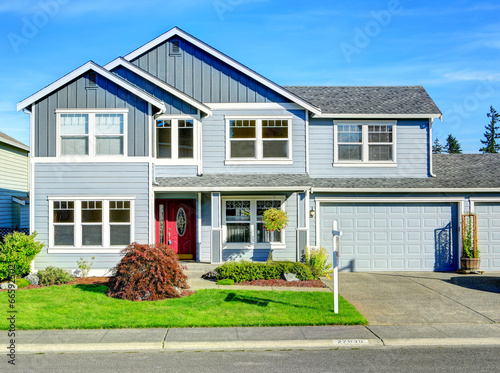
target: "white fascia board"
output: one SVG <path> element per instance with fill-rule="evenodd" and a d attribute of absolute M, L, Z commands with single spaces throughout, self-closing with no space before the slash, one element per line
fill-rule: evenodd
<path fill-rule="evenodd" d="M 334 188 L 336 187 L 328 188 L 318 188 L 314 187 L 313 190 L 314 193 L 337 193 L 342 192 L 365 193 L 375 193 L 379 194 L 384 193 L 450 193 L 485 193 L 489 192 L 496 193 L 500 193 L 500 188 Z"/>
<path fill-rule="evenodd" d="M 30 148 L 27 146 L 21 143 L 18 143 L 2 137 L 0 137 L 0 143 L 4 143 L 19 149 L 24 150 L 28 152 L 30 152 Z"/>
<path fill-rule="evenodd" d="M 143 54 L 174 36 L 178 36 L 210 54 L 266 86 L 275 91 L 306 109 L 317 115 L 321 114 L 321 110 L 317 107 L 300 98 L 282 87 L 259 74 L 231 58 L 205 43 L 189 34 L 177 27 L 170 30 L 123 57 L 128 61 L 129 61 Z"/>
<path fill-rule="evenodd" d="M 304 108 L 296 103 L 274 103 L 268 102 L 270 103 L 204 103 L 213 110 L 299 110 Z"/>
<path fill-rule="evenodd" d="M 313 118 L 321 118 L 344 119 L 361 119 L 370 118 L 374 119 L 378 118 L 383 119 L 431 119 L 440 118 L 443 116 L 440 114 L 333 114 L 325 113 L 318 115 L 314 115 Z"/>
<path fill-rule="evenodd" d="M 232 187 L 155 187 L 153 188 L 155 192 L 305 192 L 311 188 L 308 186 L 299 186 L 295 187 Z"/>
<path fill-rule="evenodd" d="M 92 70 L 144 100 L 161 109 L 162 113 L 166 111 L 166 107 L 164 103 L 147 93 L 141 90 L 119 77 L 91 61 L 90 61 L 41 90 L 33 95 L 20 102 L 17 106 L 17 112 L 27 107 L 68 83 L 90 70 Z"/>
<path fill-rule="evenodd" d="M 319 197 L 315 198 L 315 201 L 321 203 L 420 203 L 424 202 L 435 203 L 448 203 L 463 202 L 465 198 L 461 196 L 451 197 L 407 197 L 405 196 L 399 197 L 383 197 L 382 198 L 376 197 Z"/>
<path fill-rule="evenodd" d="M 119 66 L 122 66 L 140 76 L 150 82 L 159 87 L 189 104 L 206 113 L 211 116 L 212 114 L 210 107 L 200 102 L 180 91 L 174 87 L 159 79 L 150 74 L 146 71 L 131 63 L 121 57 L 120 57 L 110 62 L 103 67 L 110 71 Z"/>

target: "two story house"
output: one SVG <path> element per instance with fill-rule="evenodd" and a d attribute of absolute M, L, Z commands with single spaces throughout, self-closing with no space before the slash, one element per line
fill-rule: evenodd
<path fill-rule="evenodd" d="M 456 270 L 459 264 L 460 216 L 464 211 L 476 211 L 480 217 L 480 242 L 484 269 L 500 269 L 500 210 L 500 178 L 484 176 L 500 169 L 497 155 L 431 155 L 432 123 L 442 114 L 422 86 L 390 87 L 282 87 L 178 28 L 174 28 L 132 52 L 103 66 L 90 61 L 18 104 L 18 109 L 29 113 L 31 120 L 31 228 L 47 247 L 34 259 L 35 270 L 51 265 L 75 270 L 77 259 L 95 257 L 93 274 L 106 274 L 120 259 L 120 252 L 128 243 L 168 243 L 182 259 L 214 263 L 243 259 L 263 262 L 271 254 L 275 260 L 300 260 L 307 247 L 332 247 L 332 223 L 335 219 L 343 232 L 340 255 L 342 269 L 356 271 L 381 270 Z M 281 232 L 265 232 L 261 214 L 270 207 L 282 208 L 289 216 L 289 225 Z"/>
<path fill-rule="evenodd" d="M 0 242 L 3 236 L 15 230 L 22 231 L 28 234 L 29 228 L 29 179 L 28 175 L 29 167 L 29 147 L 17 140 L 1 132 L 0 133 L 0 236 Z"/>

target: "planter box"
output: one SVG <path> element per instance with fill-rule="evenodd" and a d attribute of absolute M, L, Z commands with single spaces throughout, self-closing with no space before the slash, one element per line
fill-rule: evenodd
<path fill-rule="evenodd" d="M 461 266 L 462 270 L 475 271 L 479 270 L 480 266 L 480 258 L 461 258 Z"/>

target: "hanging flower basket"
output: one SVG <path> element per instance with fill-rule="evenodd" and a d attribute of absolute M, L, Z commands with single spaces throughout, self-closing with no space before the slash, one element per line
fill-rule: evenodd
<path fill-rule="evenodd" d="M 263 215 L 262 220 L 264 224 L 264 229 L 271 232 L 280 231 L 286 227 L 288 223 L 288 217 L 285 211 L 275 208 L 271 208 L 265 211 L 264 211 Z"/>

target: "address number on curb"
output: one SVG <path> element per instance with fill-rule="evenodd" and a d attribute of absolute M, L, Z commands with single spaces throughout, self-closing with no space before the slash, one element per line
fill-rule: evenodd
<path fill-rule="evenodd" d="M 366 340 L 350 339 L 348 340 L 333 340 L 333 344 L 336 345 L 356 345 L 365 344 L 369 344 L 369 342 L 370 341 Z"/>

